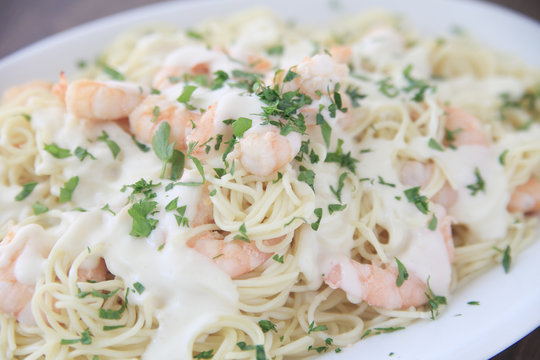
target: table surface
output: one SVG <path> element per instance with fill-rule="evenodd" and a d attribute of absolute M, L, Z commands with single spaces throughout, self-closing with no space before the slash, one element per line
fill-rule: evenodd
<path fill-rule="evenodd" d="M 2 0 L 2 10 L 0 14 L 0 42 L 0 59 L 13 52 L 55 33 L 98 18 L 147 4 L 163 2 L 164 0 L 51 0 L 40 1 L 24 0 Z M 490 360 L 511 360 L 515 359 L 540 360 L 540 327 L 527 336 L 495 357 Z M 525 14 L 530 17 L 540 21 L 540 0 L 488 0 L 492 2 Z"/>

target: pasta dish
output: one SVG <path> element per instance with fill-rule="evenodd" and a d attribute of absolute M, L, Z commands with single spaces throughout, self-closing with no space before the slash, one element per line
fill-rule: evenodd
<path fill-rule="evenodd" d="M 537 237 L 540 202 L 540 71 L 484 46 L 459 29 L 438 38 L 425 38 L 402 16 L 376 11 L 350 16 L 334 24 L 311 26 L 293 24 L 266 10 L 253 10 L 222 19 L 211 19 L 190 30 L 164 26 L 144 26 L 119 35 L 95 61 L 81 62 L 77 76 L 60 73 L 57 82 L 36 81 L 9 88 L 0 102 L 0 338 L 0 359 L 291 359 L 341 351 L 367 337 L 402 330 L 415 320 L 434 321 L 452 299 L 452 291 L 496 265 L 505 273 Z"/>

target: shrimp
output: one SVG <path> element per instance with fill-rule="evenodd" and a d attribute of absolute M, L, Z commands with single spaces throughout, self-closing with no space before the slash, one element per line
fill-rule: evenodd
<path fill-rule="evenodd" d="M 179 103 L 168 100 L 162 96 L 158 95 L 148 95 L 129 115 L 130 132 L 141 142 L 151 143 L 153 135 L 162 121 L 168 122 L 171 128 L 171 138 L 175 143 L 175 148 L 182 150 L 187 150 L 186 137 L 191 127 L 191 121 L 198 122 L 201 116 L 200 114 L 191 111 L 180 105 Z"/>
<path fill-rule="evenodd" d="M 201 75 L 208 77 L 214 72 L 214 63 L 228 60 L 223 53 L 208 49 L 204 46 L 185 46 L 176 50 L 167 56 L 162 67 L 156 74 L 153 79 L 153 87 L 157 89 L 162 90 L 184 79 L 181 78 L 188 75 L 194 76 Z"/>
<path fill-rule="evenodd" d="M 234 278 L 238 277 L 253 270 L 268 260 L 273 255 L 269 253 L 260 252 L 253 243 L 248 243 L 241 240 L 233 240 L 229 242 L 224 242 L 224 237 L 221 233 L 214 231 L 208 231 L 189 239 L 187 245 L 210 259 L 222 270 Z"/>
<path fill-rule="evenodd" d="M 195 120 L 195 125 L 191 132 L 186 135 L 185 141 L 187 144 L 192 143 L 196 143 L 200 145 L 206 143 L 216 134 L 224 127 L 220 124 L 216 124 L 215 118 L 216 116 L 216 111 L 218 104 L 216 103 L 207 108 L 207 109 L 202 116 Z M 198 146 L 194 148 L 193 153 L 194 155 L 203 156 L 204 152 L 202 147 Z"/>
<path fill-rule="evenodd" d="M 297 89 L 309 96 L 318 99 L 320 94 L 324 94 L 328 95 L 334 89 L 335 85 L 344 79 L 348 75 L 349 69 L 346 65 L 337 61 L 327 54 L 318 54 L 312 57 L 308 57 L 303 60 L 296 66 L 291 69 L 298 75 L 289 82 L 283 82 L 286 74 L 282 71 L 276 77 L 276 81 L 283 84 L 284 91 L 293 91 Z"/>
<path fill-rule="evenodd" d="M 402 184 L 409 186 L 418 186 L 425 187 L 430 181 L 433 176 L 434 168 L 432 164 L 424 164 L 420 162 L 410 160 L 405 162 L 400 172 L 400 180 Z M 442 205 L 445 209 L 449 209 L 457 202 L 458 196 L 458 192 L 450 186 L 449 182 L 447 180 L 442 188 L 437 193 L 432 196 L 431 200 L 436 203 Z"/>
<path fill-rule="evenodd" d="M 6 90 L 3 94 L 0 104 L 6 104 L 13 101 L 20 95 L 28 91 L 44 91 L 48 92 L 51 91 L 52 85 L 50 82 L 37 80 L 38 81 L 34 81 L 21 85 L 12 87 Z"/>
<path fill-rule="evenodd" d="M 79 118 L 83 118 L 94 121 L 115 120 L 126 118 L 144 98 L 144 94 L 136 84 L 132 83 L 112 81 L 103 82 L 90 80 L 77 80 L 68 85 L 64 75 L 61 74 L 60 81 L 52 88 L 55 95 L 65 102 L 67 111 Z"/>
<path fill-rule="evenodd" d="M 0 295 L 0 312 L 16 318 L 20 322 L 27 325 L 35 324 L 31 309 L 31 301 L 34 293 L 35 283 L 35 278 L 37 274 L 25 268 L 20 272 L 21 266 L 26 267 L 29 255 L 33 262 L 36 258 L 46 259 L 52 245 L 47 243 L 49 239 L 40 239 L 36 242 L 35 236 L 42 234 L 43 229 L 36 224 L 29 224 L 15 230 L 10 231 L 0 243 Z M 101 257 L 98 262 L 92 261 L 86 261 L 79 267 L 78 276 L 78 281 L 104 281 L 110 276 L 104 261 Z M 21 237 L 17 238 L 20 230 Z"/>
<path fill-rule="evenodd" d="M 381 266 L 377 264 L 363 264 L 348 258 L 330 262 L 329 271 L 323 276 L 323 280 L 333 289 L 342 289 L 350 296 L 365 301 L 370 305 L 390 310 L 405 309 L 412 306 L 416 307 L 425 304 L 427 300 L 426 294 L 428 290 L 426 282 L 412 272 L 408 272 L 408 278 L 399 287 L 396 282 L 399 273 L 396 264 Z M 436 211 L 441 219 L 436 230 L 440 234 L 446 250 L 448 263 L 452 263 L 454 250 L 451 227 L 452 218 L 445 215 L 445 210 L 439 207 Z"/>
<path fill-rule="evenodd" d="M 518 186 L 513 193 L 507 207 L 510 212 L 526 212 L 524 213 L 532 212 L 540 210 L 540 179 L 536 177 L 531 177 L 527 182 L 523 184 Z"/>
<path fill-rule="evenodd" d="M 106 266 L 106 264 L 103 258 L 99 258 L 97 266 L 94 261 L 84 261 L 81 265 L 78 270 L 78 281 L 82 282 L 86 282 L 89 280 L 93 281 L 98 282 L 104 281 L 108 279 L 110 274 Z"/>
<path fill-rule="evenodd" d="M 413 274 L 409 274 L 408 278 L 399 288 L 396 284 L 396 280 L 399 272 L 395 266 L 389 266 L 385 268 L 373 265 L 364 264 L 348 259 L 348 261 L 335 264 L 324 278 L 325 283 L 334 289 L 344 289 L 348 294 L 359 298 L 366 302 L 370 305 L 390 310 L 403 309 L 413 306 L 420 306 L 426 302 L 426 295 L 427 287 L 425 283 Z"/>
<path fill-rule="evenodd" d="M 331 47 L 329 51 L 333 59 L 334 59 L 339 63 L 341 63 L 346 64 L 350 62 L 352 55 L 352 50 L 349 46 L 343 45 L 336 45 Z"/>
<path fill-rule="evenodd" d="M 32 323 L 32 321 L 22 314 L 29 312 L 27 308 L 32 298 L 34 286 L 18 282 L 14 273 L 16 262 L 16 256 L 19 254 L 15 254 L 7 265 L 0 267 L 0 292 L 2 295 L 0 298 L 0 311 L 13 317 L 17 318 L 21 317 L 22 322 L 26 324 Z M 0 251 L 5 249 L 6 246 L 11 243 L 14 237 L 14 232 L 9 232 L 0 244 Z"/>
<path fill-rule="evenodd" d="M 252 174 L 259 176 L 266 176 L 273 173 L 290 162 L 296 155 L 300 149 L 301 141 L 301 136 L 297 133 L 291 133 L 286 136 L 281 135 L 278 130 L 273 129 L 265 132 L 247 132 L 239 142 L 238 154 L 243 167 Z"/>
<path fill-rule="evenodd" d="M 455 107 L 447 107 L 445 111 L 446 112 L 445 123 L 445 129 L 447 132 L 447 136 L 445 136 L 444 144 L 447 146 L 475 145 L 488 146 L 488 141 L 480 120 L 462 109 Z M 449 139 L 448 133 L 454 139 L 451 141 L 447 140 Z"/>

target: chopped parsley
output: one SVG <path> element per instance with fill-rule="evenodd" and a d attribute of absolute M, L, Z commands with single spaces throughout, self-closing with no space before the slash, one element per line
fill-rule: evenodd
<path fill-rule="evenodd" d="M 282 55 L 282 54 L 284 50 L 284 46 L 281 44 L 277 44 L 279 45 L 275 45 L 267 49 L 266 51 L 268 55 Z"/>
<path fill-rule="evenodd" d="M 416 91 L 412 99 L 412 100 L 416 102 L 420 102 L 424 100 L 424 95 L 426 91 L 430 88 L 430 85 L 425 82 L 425 81 L 412 78 L 411 73 L 412 69 L 412 65 L 408 65 L 403 71 L 403 75 L 408 82 L 408 86 L 402 89 L 407 92 Z"/>
<path fill-rule="evenodd" d="M 183 153 L 174 149 L 175 142 L 169 144 L 169 138 L 171 129 L 169 123 L 165 121 L 163 121 L 154 135 L 152 139 L 152 147 L 157 157 L 163 162 L 162 171 L 160 177 L 163 178 L 166 170 L 168 162 L 172 163 L 171 175 L 171 179 L 175 180 L 181 176 L 184 167 L 185 157 Z"/>
<path fill-rule="evenodd" d="M 264 334 L 265 333 L 270 331 L 274 331 L 277 332 L 277 329 L 275 324 L 268 320 L 260 320 L 258 323 L 260 327 Z"/>
<path fill-rule="evenodd" d="M 175 214 L 175 218 L 177 222 L 178 226 L 190 227 L 189 226 L 189 220 L 186 216 L 185 218 L 185 212 L 187 208 L 187 205 L 183 205 L 185 206 L 178 207 L 176 210 L 178 214 L 179 215 Z"/>
<path fill-rule="evenodd" d="M 434 213 L 433 215 L 432 213 L 432 217 L 428 225 L 429 230 L 435 231 L 437 227 L 438 220 Z"/>
<path fill-rule="evenodd" d="M 105 64 L 101 64 L 101 66 L 105 74 L 106 74 L 114 80 L 123 81 L 125 80 L 125 76 L 121 73 L 115 69 Z"/>
<path fill-rule="evenodd" d="M 196 108 L 189 104 L 189 102 L 193 93 L 197 88 L 196 86 L 192 85 L 188 85 L 186 86 L 185 86 L 182 92 L 176 100 L 181 103 L 185 104 L 186 108 L 190 110 L 194 110 Z"/>
<path fill-rule="evenodd" d="M 116 214 L 110 207 L 108 203 L 104 205 L 101 209 L 102 210 L 107 211 L 114 215 L 116 215 Z"/>
<path fill-rule="evenodd" d="M 443 296 L 438 296 L 434 294 L 430 286 L 429 282 L 430 278 L 428 276 L 427 282 L 427 286 L 428 290 L 425 294 L 428 300 L 426 305 L 425 306 L 431 313 L 431 318 L 434 320 L 439 314 L 439 306 L 442 305 L 446 305 L 447 303 L 446 298 Z"/>
<path fill-rule="evenodd" d="M 242 117 L 240 117 L 232 123 L 233 130 L 234 134 L 237 138 L 242 138 L 244 133 L 249 129 L 251 128 L 252 124 L 252 120 L 248 118 Z"/>
<path fill-rule="evenodd" d="M 341 174 L 338 180 L 338 185 L 336 190 L 333 186 L 329 186 L 331 191 L 336 197 L 340 203 L 342 202 L 341 197 L 341 193 L 344 186 L 344 182 L 347 176 L 347 173 L 345 172 Z"/>
<path fill-rule="evenodd" d="M 215 350 L 211 349 L 210 350 L 204 351 L 197 354 L 192 357 L 195 359 L 212 359 L 214 355 L 213 352 Z"/>
<path fill-rule="evenodd" d="M 283 255 L 279 256 L 280 255 L 276 254 L 272 257 L 273 260 L 282 264 L 284 263 L 284 257 Z"/>
<path fill-rule="evenodd" d="M 289 69 L 285 76 L 283 80 L 284 83 L 292 81 L 294 78 L 299 77 L 299 74 Z"/>
<path fill-rule="evenodd" d="M 239 228 L 239 234 L 235 235 L 234 238 L 235 239 L 241 240 L 245 242 L 250 243 L 250 241 L 247 235 L 247 230 L 245 224 L 243 222 Z"/>
<path fill-rule="evenodd" d="M 33 208 L 34 215 L 39 215 L 45 213 L 49 210 L 46 206 L 42 204 L 38 201 L 32 205 L 32 210 Z"/>
<path fill-rule="evenodd" d="M 110 150 L 113 155 L 113 159 L 114 157 L 116 159 L 120 151 L 120 148 L 117 143 L 110 139 L 108 134 L 107 132 L 103 130 L 101 136 L 96 139 L 99 141 L 101 141 L 106 143 Z"/>
<path fill-rule="evenodd" d="M 137 237 L 145 237 L 149 236 L 151 232 L 156 226 L 159 220 L 147 217 L 152 214 L 157 206 L 157 202 L 146 199 L 142 199 L 132 205 L 132 207 L 128 210 L 128 214 L 133 218 L 132 227 L 130 233 L 130 235 Z"/>
<path fill-rule="evenodd" d="M 509 150 L 507 149 L 505 149 L 500 155 L 498 158 L 500 164 L 504 166 L 505 164 L 505 159 L 507 154 Z"/>
<path fill-rule="evenodd" d="M 145 287 L 140 283 L 139 282 L 135 282 L 133 285 L 133 286 L 135 290 L 138 294 L 141 294 L 145 291 Z"/>
<path fill-rule="evenodd" d="M 31 182 L 23 185 L 23 189 L 15 196 L 15 200 L 17 201 L 21 201 L 23 200 L 31 194 L 38 183 L 36 182 Z"/>
<path fill-rule="evenodd" d="M 428 142 L 428 146 L 433 149 L 440 151 L 444 151 L 444 149 L 435 139 L 431 138 L 430 138 Z"/>
<path fill-rule="evenodd" d="M 350 97 L 353 107 L 359 107 L 360 105 L 358 101 L 363 99 L 367 96 L 358 92 L 360 91 L 358 87 L 354 87 L 351 85 L 349 85 L 346 90 L 346 94 Z"/>
<path fill-rule="evenodd" d="M 131 137 L 133 141 L 136 145 L 142 152 L 146 152 L 150 151 L 150 147 L 140 142 L 132 135 Z"/>
<path fill-rule="evenodd" d="M 262 107 L 263 112 L 261 115 L 267 119 L 263 124 L 268 123 L 280 127 L 280 135 L 286 135 L 293 131 L 304 135 L 306 128 L 304 117 L 298 110 L 305 105 L 311 104 L 312 100 L 309 96 L 300 93 L 299 90 L 281 93 L 277 84 L 273 87 L 262 87 L 257 94 L 261 101 L 267 105 Z"/>
<path fill-rule="evenodd" d="M 395 184 L 386 182 L 384 180 L 381 176 L 378 176 L 378 182 L 379 184 L 395 188 L 396 186 Z"/>
<path fill-rule="evenodd" d="M 321 219 L 322 219 L 323 209 L 321 208 L 316 208 L 315 210 L 314 208 L 314 213 L 317 218 L 317 220 L 311 224 L 311 228 L 315 231 L 317 231 L 320 225 Z"/>
<path fill-rule="evenodd" d="M 313 321 L 309 324 L 308 329 L 308 334 L 312 333 L 310 332 L 315 332 L 324 331 L 328 330 L 328 327 L 325 325 L 314 326 L 314 321 Z"/>
<path fill-rule="evenodd" d="M 404 192 L 409 202 L 414 203 L 418 210 L 422 212 L 423 214 L 427 214 L 428 212 L 428 201 L 427 197 L 419 194 L 420 187 L 418 186 L 419 187 L 415 187 L 405 190 Z"/>
<path fill-rule="evenodd" d="M 90 153 L 85 149 L 79 146 L 75 149 L 74 154 L 81 162 L 87 157 L 89 157 L 93 160 L 96 160 L 96 158 Z"/>
<path fill-rule="evenodd" d="M 480 173 L 478 168 L 475 168 L 474 174 L 475 174 L 476 179 L 476 183 L 468 185 L 467 186 L 468 189 L 471 190 L 471 196 L 475 196 L 478 191 L 486 192 L 485 191 L 485 184 L 483 179 Z"/>
<path fill-rule="evenodd" d="M 397 287 L 400 287 L 403 283 L 406 279 L 407 280 L 409 276 L 408 272 L 405 267 L 397 257 L 395 257 L 396 262 L 398 270 L 398 275 L 396 279 L 396 283 Z"/>
<path fill-rule="evenodd" d="M 477 301 L 470 301 L 466 303 L 469 305 L 479 305 L 481 304 Z"/>
<path fill-rule="evenodd" d="M 348 205 L 344 204 L 329 204 L 328 206 L 328 210 L 330 215 L 334 213 L 334 212 L 343 211 L 346 207 Z"/>
<path fill-rule="evenodd" d="M 72 155 L 70 150 L 58 147 L 55 143 L 51 143 L 53 144 L 46 144 L 44 148 L 47 152 L 48 152 L 54 157 L 58 159 L 61 159 L 69 157 Z"/>
<path fill-rule="evenodd" d="M 454 130 L 450 130 L 445 128 L 445 140 L 449 147 L 453 149 L 455 149 L 456 148 L 454 144 L 452 143 L 456 140 L 455 135 L 459 133 L 464 130 L 461 128 L 459 128 Z"/>
<path fill-rule="evenodd" d="M 335 152 L 329 152 L 326 157 L 324 161 L 328 163 L 338 163 L 342 167 L 348 168 L 351 172 L 355 173 L 356 169 L 355 164 L 358 160 L 352 157 L 350 151 L 346 154 L 344 154 L 342 149 L 343 141 L 342 139 L 338 139 L 337 147 Z"/>
<path fill-rule="evenodd" d="M 511 262 L 510 245 L 507 245 L 504 251 L 496 247 L 494 247 L 495 250 L 503 254 L 502 261 L 502 265 L 505 273 L 508 273 L 510 268 Z"/>
<path fill-rule="evenodd" d="M 238 342 L 236 345 L 243 351 L 255 350 L 256 352 L 256 360 L 266 360 L 264 345 L 248 345 L 244 342 Z"/>
<path fill-rule="evenodd" d="M 314 171 L 308 169 L 301 165 L 299 168 L 299 171 L 298 180 L 304 182 L 309 185 L 313 190 L 314 188 L 314 183 L 315 175 Z"/>
<path fill-rule="evenodd" d="M 79 178 L 78 176 L 74 176 L 68 180 L 60 190 L 59 202 L 62 203 L 70 201 L 72 197 L 72 194 L 79 182 Z"/>
<path fill-rule="evenodd" d="M 399 90 L 396 86 L 391 83 L 391 81 L 390 77 L 388 77 L 376 83 L 379 85 L 379 91 L 386 96 L 390 98 L 394 98 L 399 95 Z"/>
<path fill-rule="evenodd" d="M 319 111 L 316 115 L 316 124 L 320 126 L 323 139 L 327 148 L 330 146 L 330 142 L 332 129 L 331 127 Z"/>
<path fill-rule="evenodd" d="M 92 344 L 92 340 L 89 329 L 88 328 L 81 333 L 81 338 L 73 339 L 62 339 L 61 341 L 61 345 L 68 345 L 73 344 L 80 343 L 84 345 L 88 345 Z"/>

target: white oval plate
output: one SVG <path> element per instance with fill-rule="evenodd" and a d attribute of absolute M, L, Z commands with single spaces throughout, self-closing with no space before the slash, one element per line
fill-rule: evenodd
<path fill-rule="evenodd" d="M 353 360 L 362 357 L 368 359 L 388 359 L 390 354 L 392 359 L 474 359 L 487 358 L 501 351 L 528 333 L 540 324 L 540 282 L 537 277 L 540 272 L 540 242 L 537 242 L 523 253 L 513 257 L 510 274 L 504 274 L 502 267 L 495 268 L 453 294 L 443 315 L 435 321 L 419 321 L 398 332 L 368 338 L 338 354 L 324 354 L 321 359 Z M 454 26 L 463 27 L 479 40 L 495 48 L 518 55 L 531 65 L 540 68 L 540 47 L 533 45 L 540 43 L 540 25 L 523 16 L 505 9 L 480 2 L 467 1 L 417 0 L 365 0 L 361 1 L 349 0 L 267 0 L 257 2 L 274 9 L 287 18 L 302 22 L 320 23 L 344 13 L 376 8 L 384 8 L 404 14 L 426 35 L 445 34 Z M 189 27 L 211 15 L 223 16 L 254 5 L 252 0 L 214 1 L 198 2 L 172 2 L 143 7 L 86 24 L 46 39 L 0 60 L 0 91 L 16 84 L 35 79 L 56 80 L 61 69 L 69 73 L 76 72 L 75 61 L 82 59 L 93 59 L 115 35 L 138 24 L 162 21 Z M 480 301 L 480 306 L 467 305 L 468 301 Z"/>

